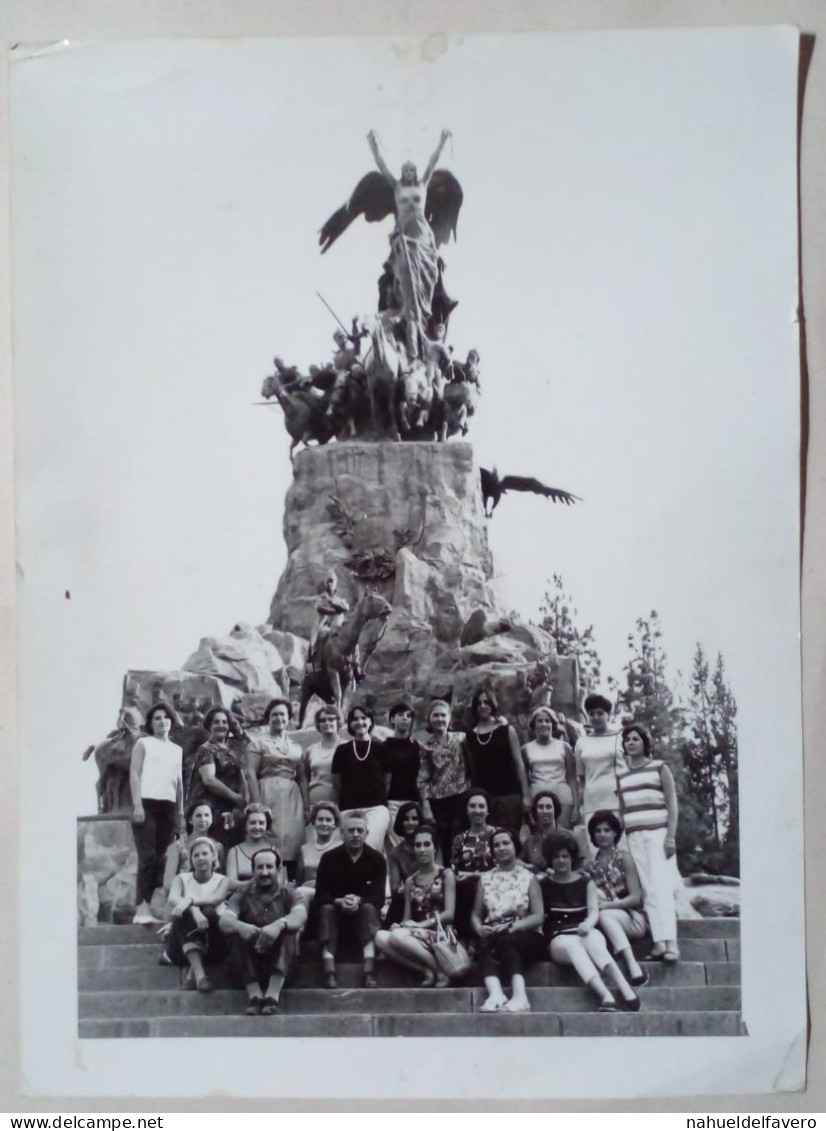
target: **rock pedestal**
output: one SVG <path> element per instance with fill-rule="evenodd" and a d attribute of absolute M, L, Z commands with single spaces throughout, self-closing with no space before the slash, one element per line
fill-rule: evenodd
<path fill-rule="evenodd" d="M 393 606 L 393 613 L 370 660 L 357 696 L 382 711 L 403 693 L 419 703 L 435 695 L 450 695 L 459 709 L 467 706 L 475 688 L 487 683 L 501 696 L 503 711 L 516 719 L 527 714 L 531 678 L 538 660 L 549 664 L 555 684 L 554 704 L 573 716 L 577 712 L 579 689 L 575 660 L 554 658 L 551 640 L 540 630 L 508 619 L 496 589 L 480 489 L 480 476 L 470 443 L 350 443 L 307 449 L 296 458 L 294 480 L 286 496 L 283 526 L 289 557 L 271 606 L 270 621 L 276 631 L 309 638 L 316 623 L 320 587 L 331 570 L 339 579 L 338 593 L 353 606 L 368 585 L 374 587 Z"/>
<path fill-rule="evenodd" d="M 326 574 L 333 568 L 339 577 L 339 593 L 354 603 L 365 583 L 372 583 L 395 607 L 391 632 L 398 637 L 404 629 L 424 630 L 440 644 L 457 645 L 465 621 L 477 609 L 502 615 L 492 583 L 493 570 L 479 488 L 479 475 L 470 443 L 384 443 L 346 443 L 305 450 L 296 458 L 294 480 L 286 496 L 283 526 L 289 558 L 271 606 L 270 621 L 276 629 L 308 637 L 315 624 L 318 592 Z"/>

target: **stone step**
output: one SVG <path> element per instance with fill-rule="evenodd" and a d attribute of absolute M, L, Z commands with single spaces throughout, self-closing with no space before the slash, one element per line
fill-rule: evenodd
<path fill-rule="evenodd" d="M 124 962 L 137 947 L 109 948 L 95 948 L 95 957 L 102 960 L 93 967 L 82 965 L 78 972 L 78 990 L 83 991 L 174 989 L 182 984 L 185 972 L 177 968 L 157 966 L 158 953 L 155 948 L 137 963 Z M 657 963 L 643 963 L 643 968 L 649 975 L 649 986 L 667 985 L 671 986 L 740 985 L 740 966 L 735 963 L 714 963 L 682 962 L 673 967 Z M 561 967 L 549 962 L 536 964 L 525 974 L 528 986 L 571 986 L 580 984 L 576 975 L 570 967 Z M 376 968 L 377 983 L 384 988 L 416 988 L 421 979 L 418 974 L 391 963 L 379 962 Z M 320 972 L 317 964 L 307 963 L 299 966 L 290 984 L 291 989 L 314 989 L 320 986 Z M 349 989 L 361 987 L 362 969 L 359 964 L 341 963 L 336 967 L 340 988 Z M 226 988 L 231 985 L 229 969 L 223 966 L 210 968 L 210 976 L 217 988 Z M 473 968 L 461 982 L 463 986 L 482 985 L 479 969 Z"/>
<path fill-rule="evenodd" d="M 81 1039 L 143 1038 L 154 1037 L 224 1038 L 229 1037 L 451 1037 L 591 1037 L 738 1036 L 745 1032 L 739 1012 L 712 1011 L 708 1012 L 653 1012 L 605 1014 L 580 1012 L 570 1013 L 534 1013 L 517 1015 L 469 1013 L 414 1013 L 383 1015 L 346 1013 L 316 1015 L 284 1014 L 268 1017 L 224 1016 L 177 1016 L 146 1018 L 123 1017 L 80 1019 L 78 1034 Z"/>
<path fill-rule="evenodd" d="M 133 941 L 131 937 L 111 935 L 105 927 L 106 936 L 92 943 L 82 943 L 78 949 L 78 960 L 80 968 L 97 968 L 101 965 L 134 965 L 157 962 L 164 946 L 155 934 L 139 936 Z M 740 939 L 710 938 L 682 938 L 679 942 L 682 960 L 686 962 L 740 962 Z M 634 944 L 633 950 L 642 962 L 652 946 L 649 939 Z M 302 955 L 307 959 L 312 959 L 317 951 L 317 943 L 305 942 L 302 947 Z M 145 930 L 140 928 L 114 928 L 121 931 Z M 105 949 L 108 953 L 102 959 L 97 952 Z M 89 928 L 95 932 L 102 928 Z M 134 958 L 129 955 L 134 952 Z"/>
<path fill-rule="evenodd" d="M 123 925 L 109 924 L 102 924 L 92 927 L 78 928 L 78 941 L 81 946 L 136 943 L 149 943 L 157 939 L 157 927 L 127 924 Z M 678 935 L 681 941 L 701 939 L 739 939 L 740 918 L 720 918 L 688 920 L 680 920 L 678 924 Z"/>
<path fill-rule="evenodd" d="M 450 1013 L 477 1012 L 487 996 L 482 987 L 453 987 L 440 990 L 412 989 L 310 989 L 284 990 L 282 1005 L 284 1014 L 322 1014 L 344 1012 L 359 1014 Z M 135 1018 L 186 1015 L 239 1014 L 246 1008 L 246 995 L 242 990 L 220 989 L 205 995 L 175 987 L 161 990 L 82 991 L 79 996 L 79 1016 L 83 1018 Z M 641 994 L 643 1012 L 731 1011 L 740 1008 L 740 989 L 736 986 L 703 986 L 699 987 L 644 987 Z M 594 996 L 582 986 L 532 988 L 528 994 L 535 1012 L 594 1011 Z"/>

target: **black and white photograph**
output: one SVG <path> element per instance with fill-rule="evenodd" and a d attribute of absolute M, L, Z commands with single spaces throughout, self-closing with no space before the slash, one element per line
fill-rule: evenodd
<path fill-rule="evenodd" d="M 797 121 L 799 34 L 789 27 L 548 34 L 75 42 L 16 46 L 10 70 L 21 779 L 23 1066 L 32 1091 L 57 1095 L 240 1095 L 620 1097 L 793 1089 L 803 1080 L 806 1025 L 799 626 L 800 327 L 798 322 Z M 208 1040 L 209 1088 L 180 1044 Z"/>

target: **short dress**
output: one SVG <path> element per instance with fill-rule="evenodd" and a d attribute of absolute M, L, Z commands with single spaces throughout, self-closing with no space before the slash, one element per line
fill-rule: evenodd
<path fill-rule="evenodd" d="M 305 818 L 304 803 L 297 780 L 302 764 L 303 749 L 290 738 L 278 740 L 269 735 L 262 735 L 251 742 L 248 753 L 253 766 L 258 758 L 257 773 L 260 800 L 272 811 L 273 829 L 284 862 L 296 862 L 305 836 Z"/>
<path fill-rule="evenodd" d="M 436 913 L 443 913 L 445 908 L 445 867 L 437 867 L 433 880 L 428 883 L 421 881 L 419 872 L 415 872 L 411 878 L 409 892 L 410 918 L 418 923 L 434 917 Z M 437 933 L 436 928 L 416 927 L 410 930 L 416 937 L 426 941 L 433 939 Z"/>
<path fill-rule="evenodd" d="M 214 764 L 216 779 L 237 794 L 244 796 L 245 788 L 241 759 L 238 753 L 231 748 L 207 741 L 197 750 L 192 766 L 188 789 L 187 804 L 190 809 L 198 803 L 205 802 L 211 805 L 215 818 L 211 831 L 212 836 L 226 844 L 235 825 L 236 816 L 244 807 L 210 791 L 201 779 L 200 770 L 204 765 Z"/>
<path fill-rule="evenodd" d="M 316 804 L 323 801 L 336 802 L 336 795 L 332 775 L 332 762 L 336 747 L 327 749 L 320 743 L 314 743 L 304 751 L 303 760 L 305 774 L 308 784 L 308 796 L 311 809 Z"/>
<path fill-rule="evenodd" d="M 566 776 L 566 759 L 565 744 L 560 738 L 552 738 L 549 743 L 541 743 L 535 740 L 524 745 L 523 754 L 528 767 L 528 778 L 532 798 L 542 791 L 551 791 L 556 795 L 562 805 L 573 805 L 573 795 Z"/>
<path fill-rule="evenodd" d="M 620 734 L 585 735 L 576 743 L 575 758 L 579 776 L 584 778 L 584 788 L 582 797 L 583 822 L 587 825 L 588 818 L 596 811 L 604 809 L 617 813 L 619 809 L 617 786 L 617 774 L 626 769 L 621 750 Z"/>

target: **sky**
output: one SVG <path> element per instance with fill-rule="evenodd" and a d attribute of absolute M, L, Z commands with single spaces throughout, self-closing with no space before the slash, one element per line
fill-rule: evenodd
<path fill-rule="evenodd" d="M 12 76 L 14 334 L 20 607 L 20 696 L 24 794 L 45 766 L 65 803 L 64 821 L 93 807 L 94 770 L 79 754 L 114 725 L 127 669 L 177 669 L 205 636 L 223 636 L 238 621 L 263 624 L 286 556 L 280 525 L 291 466 L 280 411 L 255 404 L 274 353 L 303 368 L 330 358 L 335 325 L 317 290 L 344 320 L 373 311 L 390 225 L 354 224 L 325 256 L 318 254 L 317 231 L 372 165 L 365 135 L 375 127 L 391 169 L 410 157 L 423 169 L 444 126 L 454 134 L 441 159 L 465 190 L 457 241 L 444 249 L 446 288 L 459 302 L 448 337 L 460 357 L 472 346 L 481 353 L 482 397 L 470 434 L 478 464 L 571 490 L 584 501 L 568 509 L 532 496 L 506 495 L 488 528 L 504 604 L 534 618 L 552 573 L 561 573 L 585 623 L 592 623 L 606 674 L 619 675 L 636 618 L 659 611 L 672 675 L 689 672 L 695 641 L 723 654 L 739 711 L 745 794 L 755 821 L 772 819 L 758 786 L 777 754 L 764 729 L 767 708 L 789 720 L 790 745 L 799 747 L 798 524 L 799 385 L 796 220 L 796 40 L 757 30 L 433 39 L 246 40 L 86 44 L 15 60 Z"/>
<path fill-rule="evenodd" d="M 695 641 L 724 654 L 735 695 L 742 701 L 765 610 L 784 599 L 775 580 L 796 548 L 797 361 L 794 139 L 772 86 L 750 82 L 754 58 L 725 39 L 691 36 L 618 35 L 607 53 L 600 39 L 512 37 L 508 47 L 519 83 L 480 81 L 502 64 L 496 37 L 461 38 L 433 62 L 402 42 L 317 40 L 309 68 L 298 41 L 86 46 L 18 63 L 15 73 L 16 336 L 20 562 L 43 628 L 65 636 L 60 657 L 38 642 L 38 664 L 56 664 L 61 682 L 79 679 L 84 693 L 67 718 L 66 749 L 80 751 L 113 725 L 127 668 L 175 669 L 207 635 L 224 635 L 238 620 L 262 624 L 286 557 L 279 526 L 290 470 L 280 409 L 255 405 L 275 352 L 301 366 L 329 359 L 335 323 L 315 293 L 319 290 L 344 321 L 372 312 L 390 224 L 355 223 L 323 258 L 317 250 L 316 231 L 372 165 L 365 134 L 376 127 L 392 168 L 410 156 L 423 167 L 445 126 L 454 133 L 442 159 L 464 186 L 457 242 L 444 249 L 447 290 L 459 300 L 449 335 L 459 357 L 472 346 L 481 353 L 483 395 L 470 435 L 479 464 L 566 488 L 584 499 L 569 509 L 534 496 L 506 495 L 488 529 L 504 604 L 534 618 L 552 572 L 561 573 L 585 624 L 593 623 L 606 674 L 619 675 L 636 618 L 659 611 L 672 673 L 688 673 Z"/>

